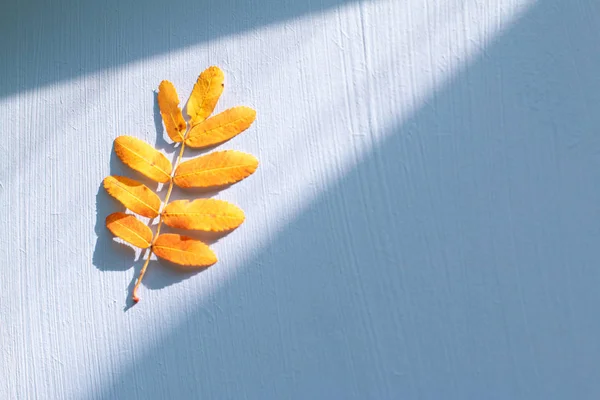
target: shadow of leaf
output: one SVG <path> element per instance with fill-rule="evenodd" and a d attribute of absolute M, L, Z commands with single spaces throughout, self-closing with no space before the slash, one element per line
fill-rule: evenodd
<path fill-rule="evenodd" d="M 136 283 L 142 267 L 148 254 L 148 250 L 144 250 L 141 254 L 137 261 L 133 265 L 133 273 L 132 278 L 127 288 L 126 292 L 125 305 L 122 311 L 126 312 L 136 304 L 133 300 L 132 297 L 133 290 Z M 150 272 L 151 265 L 148 265 L 148 272 Z"/>
<path fill-rule="evenodd" d="M 189 269 L 162 259 L 157 260 L 152 260 L 149 265 L 146 274 L 142 283 L 146 288 L 153 290 L 158 290 L 186 280 L 206 270 L 208 267 Z"/>
<path fill-rule="evenodd" d="M 168 152 L 173 152 L 173 145 L 165 140 L 165 136 L 166 132 L 163 126 L 162 119 L 158 102 L 158 92 L 155 90 L 152 91 L 153 97 L 153 116 L 156 133 L 156 139 L 155 146 L 157 149 L 164 150 Z"/>
<path fill-rule="evenodd" d="M 116 154 L 113 148 L 111 153 L 110 162 L 110 174 L 113 175 L 124 176 L 138 181 L 147 186 L 152 190 L 157 193 L 163 190 L 165 185 L 159 186 L 159 183 L 150 179 L 138 172 L 130 168 L 123 163 Z"/>
<path fill-rule="evenodd" d="M 103 235 L 99 235 L 93 255 L 93 263 L 99 270 L 106 271 L 124 271 L 131 268 L 135 255 L 135 250 L 128 245 L 114 241 L 109 235 L 111 233 L 107 232 Z"/>
<path fill-rule="evenodd" d="M 211 198 L 218 195 L 221 191 L 227 188 L 231 185 L 221 187 L 203 188 L 188 188 L 182 189 L 175 185 L 171 195 L 170 201 L 181 200 L 191 200 L 201 198 Z"/>
<path fill-rule="evenodd" d="M 127 245 L 120 243 L 114 241 L 111 234 L 105 227 L 105 219 L 109 214 L 119 211 L 124 211 L 124 207 L 106 193 L 101 182 L 96 197 L 96 202 L 97 216 L 95 226 L 95 232 L 98 237 L 92 259 L 93 264 L 100 270 L 105 271 L 121 271 L 129 269 L 133 262 L 135 255 L 135 250 Z"/>
<path fill-rule="evenodd" d="M 105 228 L 105 220 L 107 216 L 115 212 L 122 212 L 126 211 L 125 207 L 119 202 L 106 193 L 102 182 L 100 182 L 96 196 L 96 220 L 94 229 L 97 236 L 97 239 L 92 259 L 92 263 L 100 270 L 105 271 L 123 271 L 129 269 L 133 265 L 135 256 L 135 249 L 126 244 L 114 241 L 112 234 Z M 113 150 L 110 159 L 110 175 L 130 176 L 132 170 L 123 164 Z M 158 184 L 142 176 L 134 177 L 156 191 Z"/>
<path fill-rule="evenodd" d="M 201 241 L 210 246 L 216 243 L 220 240 L 234 231 L 236 229 L 231 229 L 226 231 L 216 232 L 210 232 L 194 230 L 190 230 L 168 227 L 168 229 L 170 232 L 179 234 L 184 236 L 188 236 Z"/>

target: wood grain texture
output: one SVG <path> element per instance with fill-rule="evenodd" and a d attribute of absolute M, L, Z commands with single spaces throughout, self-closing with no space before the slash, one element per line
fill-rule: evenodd
<path fill-rule="evenodd" d="M 0 399 L 271 399 L 599 399 L 600 325 L 596 310 L 600 300 L 600 140 L 600 50 L 600 2 L 593 0 L 473 0 L 257 1 L 146 1 L 143 7 L 120 1 L 43 3 L 36 0 L 9 2 L 0 14 L 0 125 L 2 132 L 0 167 Z M 238 229 L 212 246 L 220 261 L 206 271 L 180 275 L 154 261 L 149 266 L 142 303 L 125 311 L 128 285 L 141 268 L 140 253 L 114 242 L 104 226 L 106 215 L 124 210 L 103 191 L 102 180 L 107 175 L 135 176 L 112 152 L 113 138 L 127 133 L 158 147 L 172 160 L 176 155 L 162 127 L 153 91 L 164 78 L 173 82 L 185 102 L 199 72 L 213 64 L 223 68 L 227 83 L 215 113 L 242 103 L 258 111 L 252 127 L 216 150 L 233 149 L 255 154 L 262 164 L 253 176 L 215 195 L 244 209 L 246 220 Z M 191 198 L 177 188 L 173 198 Z M 202 154 L 186 150 L 186 159 Z"/>

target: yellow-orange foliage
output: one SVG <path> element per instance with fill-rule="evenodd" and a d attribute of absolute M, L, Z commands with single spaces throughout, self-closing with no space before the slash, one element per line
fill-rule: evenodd
<path fill-rule="evenodd" d="M 159 235 L 152 246 L 152 250 L 157 256 L 177 264 L 185 266 L 207 267 L 217 262 L 217 258 L 210 248 L 202 242 L 194 239 L 190 237 L 171 233 Z"/>
<path fill-rule="evenodd" d="M 245 217 L 244 212 L 238 207 L 225 201 L 213 199 L 197 199 L 193 201 L 183 200 L 174 201 L 168 204 L 163 211 L 162 218 L 165 224 L 175 228 L 217 232 L 231 230 L 237 228 L 244 221 Z"/>
<path fill-rule="evenodd" d="M 170 81 L 161 81 L 157 95 L 160 112 L 169 138 L 180 145 L 180 150 L 174 167 L 164 155 L 146 142 L 131 136 L 121 136 L 114 140 L 114 148 L 117 155 L 125 164 L 147 177 L 168 187 L 163 202 L 152 189 L 139 182 L 123 176 L 109 176 L 104 179 L 104 186 L 108 193 L 119 201 L 132 212 L 148 218 L 160 217 L 155 233 L 135 216 L 121 212 L 113 213 L 106 218 L 106 226 L 116 236 L 137 247 L 150 249 L 133 291 L 133 301 L 138 302 L 137 290 L 148 266 L 151 255 L 188 267 L 205 267 L 214 264 L 218 259 L 208 246 L 198 239 L 173 233 L 160 233 L 163 224 L 180 229 L 222 232 L 237 228 L 245 219 L 243 211 L 235 205 L 221 200 L 205 199 L 169 201 L 174 185 L 184 188 L 221 186 L 237 182 L 251 175 L 258 166 L 258 160 L 252 155 L 236 151 L 219 151 L 180 163 L 186 146 L 196 148 L 211 146 L 227 141 L 247 129 L 255 119 L 256 113 L 253 109 L 243 106 L 233 107 L 209 119 L 224 88 L 224 74 L 218 67 L 212 66 L 200 74 L 187 103 L 187 113 L 190 120 L 186 123 L 179 105 L 180 101 L 175 88 Z"/>
<path fill-rule="evenodd" d="M 247 129 L 254 121 L 257 113 L 249 107 L 240 106 L 229 109 L 194 126 L 190 130 L 185 141 L 188 146 L 195 148 L 201 148 L 216 145 L 224 142 L 232 138 Z"/>
<path fill-rule="evenodd" d="M 163 183 L 167 182 L 171 179 L 172 165 L 165 155 L 155 149 L 147 143 L 141 140 L 131 136 L 120 136 L 115 139 L 114 144 L 115 151 L 118 156 L 125 164 L 149 178 L 155 181 Z"/>
<path fill-rule="evenodd" d="M 133 215 L 120 212 L 116 212 L 106 217 L 106 226 L 114 235 L 135 246 L 141 248 L 148 248 L 151 244 L 153 234 L 150 228 Z"/>
<path fill-rule="evenodd" d="M 187 105 L 187 113 L 190 119 L 190 126 L 193 126 L 203 121 L 211 115 L 224 88 L 224 75 L 222 70 L 215 66 L 211 66 L 200 74 L 190 96 Z"/>
<path fill-rule="evenodd" d="M 180 101 L 175 88 L 171 82 L 165 80 L 160 83 L 159 90 L 157 98 L 160 112 L 163 119 L 168 136 L 175 142 L 181 142 L 184 140 L 187 127 L 186 123 L 183 117 L 182 112 L 179 106 Z"/>
<path fill-rule="evenodd" d="M 109 194 L 122 203 L 125 207 L 138 214 L 150 218 L 158 216 L 161 204 L 160 198 L 149 188 L 143 184 L 135 180 L 126 177 L 118 176 L 109 176 L 104 179 L 104 187 Z"/>
<path fill-rule="evenodd" d="M 239 181 L 251 175 L 258 168 L 258 160 L 253 156 L 249 154 L 237 151 L 229 150 L 215 152 L 181 163 L 177 168 L 174 175 L 173 180 L 176 185 L 183 188 L 204 188 L 221 186 L 231 184 Z"/>

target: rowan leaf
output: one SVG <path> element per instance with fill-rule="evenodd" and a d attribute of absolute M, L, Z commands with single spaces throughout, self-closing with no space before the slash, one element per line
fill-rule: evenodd
<path fill-rule="evenodd" d="M 222 70 L 215 66 L 211 66 L 200 74 L 190 96 L 187 105 L 187 113 L 190 118 L 190 125 L 193 126 L 203 121 L 211 115 L 224 88 L 224 75 Z"/>
<path fill-rule="evenodd" d="M 171 163 L 166 156 L 145 142 L 132 136 L 118 136 L 114 142 L 114 148 L 117 155 L 125 164 L 149 178 L 155 181 L 163 183 L 168 182 L 171 177 L 172 167 Z"/>
<path fill-rule="evenodd" d="M 128 209 L 140 215 L 150 218 L 156 217 L 159 213 L 161 201 L 157 195 L 149 188 L 143 184 L 130 178 L 119 176 L 109 176 L 104 179 L 104 187 L 109 194 L 120 202 Z"/>
<path fill-rule="evenodd" d="M 183 188 L 204 188 L 231 184 L 239 181 L 247 177 L 253 173 L 258 166 L 258 160 L 253 156 L 249 154 L 232 150 L 215 152 L 181 163 L 176 170 L 173 180 L 176 185 Z"/>
<path fill-rule="evenodd" d="M 187 126 L 179 106 L 180 101 L 175 88 L 171 82 L 164 79 L 159 85 L 158 100 L 159 107 L 168 136 L 175 142 L 183 142 Z"/>
<path fill-rule="evenodd" d="M 192 127 L 188 133 L 185 141 L 186 145 L 195 148 L 200 148 L 220 144 L 232 138 L 247 129 L 253 122 L 256 116 L 255 110 L 244 106 L 240 106 L 231 108 Z"/>
<path fill-rule="evenodd" d="M 218 232 L 231 230 L 237 228 L 245 219 L 244 212 L 238 207 L 225 201 L 213 199 L 197 199 L 193 201 L 183 200 L 173 201 L 167 205 L 162 214 L 162 219 L 165 224 L 175 228 Z"/>
<path fill-rule="evenodd" d="M 114 140 L 115 153 L 128 166 L 155 181 L 169 184 L 161 186 L 166 193 L 162 202 L 155 192 L 141 182 L 122 176 L 109 176 L 104 179 L 103 186 L 109 194 L 134 213 L 150 218 L 161 217 L 156 234 L 136 216 L 122 212 L 116 212 L 106 217 L 106 226 L 114 235 L 135 246 L 149 249 L 131 294 L 134 304 L 139 301 L 138 291 L 153 254 L 162 259 L 187 267 L 207 267 L 217 262 L 217 258 L 208 245 L 199 240 L 187 236 L 170 233 L 159 234 L 163 224 L 173 228 L 211 232 L 228 232 L 240 226 L 245 220 L 244 212 L 236 206 L 225 201 L 213 199 L 179 200 L 170 202 L 173 184 L 183 188 L 211 188 L 233 184 L 253 174 L 258 166 L 258 160 L 252 155 L 233 150 L 215 152 L 183 162 L 185 147 L 200 148 L 216 145 L 231 139 L 248 128 L 256 119 L 256 113 L 252 108 L 241 106 L 231 108 L 210 118 L 223 91 L 224 73 L 217 66 L 211 66 L 201 73 L 194 86 L 185 110 L 190 118 L 187 123 L 183 116 L 179 97 L 173 84 L 165 79 L 158 86 L 157 102 L 168 136 L 175 142 L 181 142 L 179 154 L 175 163 L 179 167 L 173 172 L 173 166 L 167 157 L 148 143 L 131 136 L 121 136 Z"/>
<path fill-rule="evenodd" d="M 134 216 L 132 215 L 121 212 L 116 212 L 106 217 L 106 226 L 114 235 L 135 246 L 144 249 L 149 247 L 152 240 L 153 234 L 150 228 Z"/>
<path fill-rule="evenodd" d="M 177 264 L 185 266 L 196 266 L 200 267 L 212 265 L 217 262 L 216 256 L 206 244 L 190 237 L 177 234 L 162 234 L 157 237 L 152 247 L 153 252 L 159 257 Z"/>

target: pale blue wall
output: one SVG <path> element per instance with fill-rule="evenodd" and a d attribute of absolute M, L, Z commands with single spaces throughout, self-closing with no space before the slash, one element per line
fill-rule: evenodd
<path fill-rule="evenodd" d="M 216 1 L 150 1 L 139 7 L 124 1 L 91 2 L 84 6 L 64 0 L 47 7 L 34 0 L 12 3 L 0 16 L 0 124 L 3 134 L 0 168 L 1 240 L 0 311 L 0 399 L 24 398 L 439 399 L 600 399 L 600 265 L 600 3 L 594 0 L 394 1 Z M 253 177 L 217 195 L 246 209 L 246 224 L 214 245 L 221 262 L 204 273 L 180 275 L 152 262 L 140 304 L 127 310 L 126 297 L 142 261 L 112 241 L 102 225 L 105 216 L 119 207 L 99 187 L 108 173 L 130 174 L 110 152 L 113 138 L 123 133 L 134 134 L 173 154 L 157 120 L 153 93 L 161 79 L 172 79 L 185 99 L 198 72 L 212 63 L 222 66 L 229 80 L 220 109 L 242 103 L 258 109 L 257 125 L 221 148 L 238 148 L 258 155 L 262 165 Z"/>

